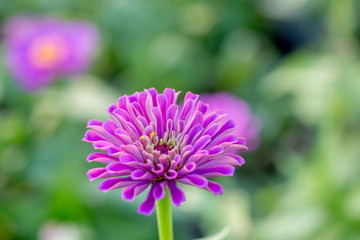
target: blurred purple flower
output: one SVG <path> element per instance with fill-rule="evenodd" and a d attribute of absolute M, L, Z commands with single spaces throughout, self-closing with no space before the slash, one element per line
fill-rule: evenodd
<path fill-rule="evenodd" d="M 93 57 L 94 49 L 98 40 L 98 33 L 95 27 L 87 22 L 77 22 L 54 18 L 44 18 L 21 16 L 12 19 L 5 24 L 3 31 L 4 36 L 5 58 L 6 63 L 11 73 L 22 88 L 29 91 L 43 88 L 55 80 L 56 77 L 66 77 L 82 71 L 85 71 Z"/>
<path fill-rule="evenodd" d="M 253 115 L 249 106 L 245 101 L 238 98 L 226 92 L 218 92 L 220 93 L 208 94 L 202 94 L 199 99 L 205 103 L 209 104 L 209 110 L 212 111 L 218 111 L 216 112 L 227 114 L 222 121 L 233 120 L 236 125 L 236 127 L 232 133 L 238 136 L 245 137 L 249 151 L 253 151 L 257 148 L 259 144 L 259 140 L 258 136 L 261 128 L 261 122 L 257 117 Z"/>
<path fill-rule="evenodd" d="M 216 195 L 223 192 L 221 185 L 206 178 L 210 177 L 229 176 L 234 174 L 234 166 L 244 165 L 244 160 L 239 156 L 235 154 L 239 149 L 246 149 L 244 138 L 229 134 L 235 126 L 231 120 L 221 123 L 224 115 L 208 111 L 208 105 L 198 100 L 199 96 L 188 92 L 185 97 L 183 107 L 179 107 L 176 103 L 179 93 L 172 89 L 165 89 L 161 95 L 154 88 L 141 92 L 137 92 L 130 96 L 123 96 L 118 99 L 117 105 L 113 104 L 107 109 L 112 119 L 104 122 L 93 120 L 89 121 L 87 127 L 91 129 L 87 131 L 83 140 L 93 143 L 93 148 L 105 151 L 90 154 L 87 159 L 89 162 L 96 161 L 106 164 L 105 167 L 91 169 L 87 174 L 90 180 L 102 178 L 110 178 L 101 182 L 99 189 L 105 192 L 113 189 L 125 187 L 121 195 L 124 200 L 131 201 L 148 187 L 151 186 L 146 199 L 139 207 L 138 212 L 149 216 L 153 210 L 155 201 L 164 198 L 165 192 L 165 187 L 168 187 L 173 202 L 177 207 L 186 199 L 182 190 L 178 187 L 178 183 L 186 184 L 205 189 Z"/>

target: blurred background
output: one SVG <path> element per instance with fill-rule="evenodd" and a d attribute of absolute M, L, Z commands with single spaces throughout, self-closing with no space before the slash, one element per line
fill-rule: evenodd
<path fill-rule="evenodd" d="M 243 155 L 247 163 L 237 170 L 234 177 L 216 179 L 224 186 L 224 195 L 215 197 L 207 191 L 184 187 L 187 201 L 178 208 L 173 207 L 175 239 L 237 239 L 325 239 L 360 239 L 360 26 L 360 1 L 350 0 L 225 0 L 221 1 L 205 0 L 168 1 L 164 0 L 107 0 L 101 1 L 61 0 L 24 0 L 10 1 L 0 0 L 0 55 L 0 239 L 81 240 L 157 239 L 156 214 L 149 217 L 135 213 L 145 195 L 140 195 L 132 204 L 121 200 L 121 190 L 103 193 L 97 189 L 98 181 L 89 183 L 85 173 L 95 165 L 86 161 L 87 155 L 93 151 L 91 144 L 82 141 L 87 121 L 91 119 L 105 120 L 108 116 L 104 110 L 120 96 L 154 86 L 160 91 L 168 87 L 185 92 L 206 93 L 227 92 L 246 102 L 261 124 L 257 148 Z M 80 68 L 68 70 L 63 52 L 53 47 L 56 38 L 42 38 L 43 42 L 35 46 L 34 38 L 50 31 L 51 35 L 61 36 L 56 27 L 37 25 L 41 18 L 55 18 L 66 23 L 66 42 L 81 40 L 81 44 L 64 45 L 67 53 L 75 53 L 88 43 L 88 49 L 76 55 Z M 92 30 L 92 36 L 88 40 L 72 23 L 85 22 Z M 38 19 L 16 24 L 8 24 L 20 16 Z M 32 57 L 24 57 L 23 53 L 30 45 Z"/>

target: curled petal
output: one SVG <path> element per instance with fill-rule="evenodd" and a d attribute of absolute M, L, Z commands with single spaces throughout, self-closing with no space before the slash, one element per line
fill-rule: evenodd
<path fill-rule="evenodd" d="M 87 125 L 87 129 L 88 128 L 92 126 L 102 126 L 103 122 L 98 120 L 90 120 Z"/>
<path fill-rule="evenodd" d="M 151 169 L 152 172 L 158 176 L 161 176 L 163 174 L 164 170 L 164 166 L 161 164 L 159 164 L 157 165 L 158 169 L 154 168 Z"/>
<path fill-rule="evenodd" d="M 114 144 L 113 144 L 109 142 L 104 140 L 105 141 L 97 141 L 93 143 L 93 145 L 94 149 L 98 149 L 103 151 L 107 151 L 110 147 L 111 148 L 115 147 Z"/>
<path fill-rule="evenodd" d="M 138 213 L 143 214 L 148 216 L 151 215 L 152 212 L 154 208 L 156 199 L 154 197 L 154 193 L 153 193 L 155 188 L 158 183 L 156 182 L 155 181 L 152 185 L 150 190 L 145 201 L 142 203 L 140 205 L 138 209 Z"/>
<path fill-rule="evenodd" d="M 87 173 L 87 175 L 90 181 L 101 178 L 105 178 L 117 176 L 122 175 L 118 173 L 109 173 L 106 168 L 95 168 L 90 170 Z"/>
<path fill-rule="evenodd" d="M 211 192 L 215 195 L 221 195 L 223 194 L 223 190 L 221 185 L 217 183 L 212 181 L 208 181 L 208 185 L 203 189 L 205 189 Z"/>
<path fill-rule="evenodd" d="M 92 130 L 88 130 L 85 134 L 85 138 L 84 136 L 83 141 L 92 142 L 100 141 L 105 140 L 106 140 L 106 139 L 96 132 Z"/>
<path fill-rule="evenodd" d="M 184 100 L 185 102 L 190 99 L 194 100 L 195 101 L 198 99 L 199 95 L 198 94 L 194 94 L 189 91 L 189 92 L 186 93 Z"/>
<path fill-rule="evenodd" d="M 198 102 L 197 111 L 198 111 L 202 113 L 203 114 L 205 114 L 207 112 L 209 105 L 207 104 L 205 104 L 201 101 Z"/>
<path fill-rule="evenodd" d="M 132 180 L 130 177 L 126 177 L 120 178 L 122 177 L 118 177 L 116 178 L 111 178 L 104 181 L 99 185 L 99 189 L 104 192 L 106 192 L 113 189 L 125 187 L 133 184 L 137 182 L 137 181 Z"/>
<path fill-rule="evenodd" d="M 197 163 L 191 162 L 186 164 L 178 171 L 178 175 L 180 175 L 180 176 L 188 174 L 194 171 L 195 170 L 197 165 L 195 164 Z"/>
<path fill-rule="evenodd" d="M 236 160 L 239 166 L 243 165 L 244 163 L 245 165 L 245 161 L 241 156 L 233 154 L 228 156 Z"/>
<path fill-rule="evenodd" d="M 174 179 L 178 176 L 178 172 L 173 170 L 169 170 L 168 173 L 166 173 L 164 174 L 166 179 L 170 180 Z"/>
<path fill-rule="evenodd" d="M 88 162 L 92 162 L 94 161 L 103 163 L 107 164 L 115 162 L 119 161 L 118 160 L 118 159 L 109 155 L 105 153 L 97 152 L 99 153 L 92 153 L 88 155 L 87 160 Z"/>
<path fill-rule="evenodd" d="M 130 175 L 133 180 L 139 180 L 150 179 L 157 178 L 154 175 L 147 171 L 140 170 L 136 170 L 130 173 L 132 174 Z"/>
<path fill-rule="evenodd" d="M 151 181 L 149 180 L 142 180 L 142 181 L 124 188 L 122 194 L 122 199 L 130 202 L 134 200 L 134 198 L 146 189 L 151 183 Z"/>
<path fill-rule="evenodd" d="M 182 201 L 183 203 L 186 199 L 184 194 L 182 190 L 179 188 L 174 180 L 167 182 L 167 185 L 169 188 L 172 200 L 175 206 L 179 207 Z"/>
<path fill-rule="evenodd" d="M 164 198 L 165 196 L 165 189 L 166 183 L 167 182 L 163 181 L 161 182 L 154 187 L 154 193 L 153 191 L 154 197 L 156 200 L 160 200 Z"/>
<path fill-rule="evenodd" d="M 176 180 L 179 182 L 190 185 L 195 186 L 201 188 L 207 187 L 208 181 L 205 177 L 199 175 L 193 174 L 189 174 L 191 175 L 187 175 Z"/>

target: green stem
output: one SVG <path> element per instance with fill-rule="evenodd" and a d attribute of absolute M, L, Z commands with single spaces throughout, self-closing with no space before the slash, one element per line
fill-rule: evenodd
<path fill-rule="evenodd" d="M 168 189 L 166 187 L 165 192 L 165 196 L 162 200 L 158 201 L 156 201 L 157 215 L 159 238 L 161 240 L 173 240 L 172 216 L 171 207 L 171 199 L 170 194 Z"/>

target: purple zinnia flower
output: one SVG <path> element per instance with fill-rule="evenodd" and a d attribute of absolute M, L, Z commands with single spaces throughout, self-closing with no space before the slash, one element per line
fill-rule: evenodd
<path fill-rule="evenodd" d="M 198 100 L 198 95 L 188 92 L 185 97 L 183 107 L 179 107 L 176 103 L 179 93 L 172 89 L 165 89 L 163 93 L 158 94 L 154 88 L 128 96 L 123 96 L 118 99 L 117 105 L 113 104 L 107 109 L 112 119 L 104 122 L 93 120 L 89 121 L 87 127 L 91 129 L 87 131 L 83 140 L 93 143 L 94 148 L 104 151 L 90 154 L 87 159 L 89 162 L 96 161 L 106 164 L 106 167 L 92 169 L 87 173 L 90 181 L 101 178 L 109 178 L 101 183 L 99 187 L 104 192 L 118 188 L 123 188 L 122 196 L 123 200 L 131 201 L 139 194 L 151 186 L 146 199 L 139 207 L 138 212 L 149 216 L 153 210 L 155 201 L 164 198 L 165 188 L 169 189 L 172 201 L 177 207 L 185 200 L 185 196 L 178 183 L 192 185 L 209 191 L 216 195 L 222 193 L 222 188 L 220 184 L 207 179 L 208 177 L 229 176 L 234 174 L 234 166 L 241 166 L 245 160 L 236 154 L 237 150 L 246 148 L 245 139 L 229 133 L 236 127 L 232 120 L 221 123 L 225 115 L 214 112 L 208 111 L 209 106 Z"/>
<path fill-rule="evenodd" d="M 65 77 L 85 70 L 92 59 L 95 47 L 98 37 L 98 33 L 94 26 L 87 22 L 77 22 L 54 18 L 43 18 L 22 16 L 12 19 L 5 24 L 3 31 L 4 37 L 5 61 L 11 73 L 22 88 L 29 91 L 43 88 L 53 81 L 58 77 Z"/>
<path fill-rule="evenodd" d="M 253 115 L 249 106 L 245 101 L 238 98 L 232 95 L 227 92 L 218 92 L 220 93 L 208 94 L 202 94 L 199 99 L 205 103 L 209 104 L 209 111 L 217 111 L 218 113 L 222 113 L 227 114 L 222 121 L 233 120 L 236 125 L 235 129 L 232 133 L 240 137 L 240 136 L 245 138 L 247 142 L 247 145 L 250 151 L 255 150 L 259 144 L 259 140 L 258 136 L 261 128 L 261 123 L 258 117 Z"/>

